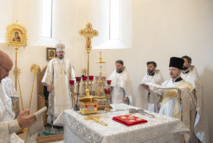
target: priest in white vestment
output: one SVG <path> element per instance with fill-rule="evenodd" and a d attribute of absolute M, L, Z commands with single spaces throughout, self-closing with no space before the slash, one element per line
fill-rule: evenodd
<path fill-rule="evenodd" d="M 186 81 L 190 83 L 195 89 L 196 102 L 197 102 L 196 110 L 196 114 L 194 126 L 194 131 L 199 140 L 203 143 L 208 143 L 209 141 L 209 136 L 207 114 L 205 109 L 204 102 L 203 87 L 199 78 L 199 76 L 197 71 L 195 67 L 191 65 L 192 59 L 188 56 L 183 56 L 182 59 L 184 59 L 184 65 L 182 71 L 181 77 Z"/>
<path fill-rule="evenodd" d="M 196 102 L 194 95 L 194 88 L 187 82 L 181 78 L 181 70 L 183 66 L 184 60 L 180 58 L 174 57 L 170 58 L 169 70 L 171 78 L 172 79 L 165 81 L 161 86 L 152 86 L 161 89 L 156 92 L 150 90 L 149 86 L 145 85 L 143 85 L 145 89 L 149 91 L 150 93 L 150 99 L 153 103 L 157 103 L 161 102 L 159 113 L 165 115 L 179 119 L 183 121 L 186 126 L 186 127 L 190 129 L 190 135 L 184 135 L 184 141 L 187 142 L 191 142 L 193 137 L 194 126 L 193 125 L 195 116 Z M 171 90 L 169 89 L 173 87 L 178 89 L 173 89 Z"/>
<path fill-rule="evenodd" d="M 72 107 L 71 94 L 70 89 L 69 80 L 75 80 L 75 75 L 70 60 L 64 58 L 65 50 L 65 45 L 61 43 L 57 43 L 59 44 L 56 44 L 56 51 L 57 57 L 51 60 L 50 61 L 48 65 L 44 76 L 42 80 L 42 83 L 46 86 L 49 93 L 48 102 L 49 102 L 48 113 L 48 117 L 47 122 L 50 124 L 58 117 L 60 113 L 67 109 L 71 109 Z"/>
<path fill-rule="evenodd" d="M 156 62 L 152 61 L 148 61 L 150 62 L 147 62 L 147 73 L 142 80 L 142 81 L 138 87 L 136 99 L 136 107 L 142 108 L 153 112 L 159 112 L 158 109 L 158 104 L 150 103 L 149 102 L 149 96 L 147 90 L 146 91 L 142 85 L 144 83 L 149 82 L 157 84 L 162 84 L 164 80 L 160 70 L 156 70 L 157 65 Z M 155 91 L 156 89 L 152 87 L 150 87 L 151 89 Z"/>
<path fill-rule="evenodd" d="M 26 115 L 29 111 L 29 109 L 20 112 L 17 118 L 17 119 L 14 120 L 15 115 L 12 109 L 13 105 L 11 103 L 18 99 L 17 96 L 15 89 L 10 79 L 8 78 L 9 72 L 12 69 L 13 63 L 10 57 L 4 52 L 0 50 L 0 143 L 23 143 L 23 141 L 14 133 L 16 132 L 22 128 L 28 127 L 35 123 L 36 119 L 34 115 Z"/>
<path fill-rule="evenodd" d="M 113 72 L 108 79 L 111 80 L 111 85 L 112 89 L 111 94 L 112 97 L 111 98 L 113 104 L 122 103 L 132 104 L 132 82 L 130 78 L 129 74 L 122 60 L 118 60 L 115 62 L 116 68 Z"/>

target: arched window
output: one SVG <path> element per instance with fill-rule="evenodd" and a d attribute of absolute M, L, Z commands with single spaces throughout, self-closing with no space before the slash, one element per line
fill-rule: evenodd
<path fill-rule="evenodd" d="M 109 33 L 110 31 L 109 36 L 109 40 L 119 40 L 120 38 L 120 0 L 110 0 L 109 3 Z"/>
<path fill-rule="evenodd" d="M 52 20 L 53 4 L 53 0 L 41 0 L 41 37 L 50 38 L 52 38 Z"/>

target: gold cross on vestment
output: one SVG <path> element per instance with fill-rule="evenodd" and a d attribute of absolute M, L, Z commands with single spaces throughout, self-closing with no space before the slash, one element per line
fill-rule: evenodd
<path fill-rule="evenodd" d="M 88 22 L 86 25 L 86 28 L 80 30 L 79 33 L 80 35 L 85 37 L 86 39 L 86 47 L 85 47 L 87 52 L 89 53 L 90 52 L 92 48 L 91 44 L 91 40 L 94 36 L 98 36 L 98 31 L 97 30 L 93 30 L 92 25 L 92 24 Z"/>

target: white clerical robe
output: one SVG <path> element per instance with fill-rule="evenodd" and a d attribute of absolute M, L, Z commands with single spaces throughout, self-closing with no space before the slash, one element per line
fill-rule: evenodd
<path fill-rule="evenodd" d="M 13 103 L 17 101 L 18 100 L 18 96 L 14 86 L 11 80 L 7 77 L 3 79 L 0 84 L 0 143 L 24 143 L 24 141 L 18 137 L 15 133 L 16 132 L 21 129 L 19 125 L 17 120 L 14 120 L 15 115 L 13 111 Z M 46 109 L 46 107 L 45 107 L 38 111 L 39 112 L 34 113 L 35 116 L 37 121 L 33 125 L 28 128 L 27 134 L 26 136 L 25 143 L 35 143 L 38 133 L 39 132 L 43 131 L 43 114 Z"/>
<path fill-rule="evenodd" d="M 14 86 L 10 83 L 12 83 L 9 78 L 4 78 L 0 84 L 0 143 L 23 143 L 23 141 L 14 133 L 17 131 L 21 129 L 19 125 L 17 120 L 13 120 L 15 116 L 15 115 L 12 110 L 12 99 L 10 98 L 17 99 L 18 99 L 15 90 Z"/>
<path fill-rule="evenodd" d="M 132 104 L 132 82 L 130 78 L 129 74 L 126 68 L 120 73 L 117 73 L 115 69 L 108 79 L 111 80 L 112 93 L 111 94 L 112 98 L 111 96 L 112 102 L 113 104 L 118 103 L 124 103 L 124 97 L 128 97 L 130 103 L 128 104 Z"/>
<path fill-rule="evenodd" d="M 196 105 L 196 101 L 194 95 L 194 89 L 189 83 L 184 80 L 179 81 L 177 82 L 173 82 L 171 78 L 171 80 L 165 81 L 162 85 L 163 89 L 165 87 L 176 87 L 180 89 L 181 91 L 181 96 L 178 94 L 176 89 L 170 90 L 169 89 L 163 90 L 162 89 L 155 92 L 151 90 L 150 93 L 150 101 L 157 103 L 161 102 L 161 107 L 159 111 L 159 114 L 161 114 L 180 119 L 180 121 L 181 119 L 186 126 L 186 127 L 190 129 L 190 136 L 188 135 L 184 135 L 184 138 L 185 142 L 189 142 L 192 140 L 194 128 L 193 126 L 194 122 Z M 152 86 L 158 88 L 160 87 L 156 86 L 153 84 L 155 86 Z"/>
<path fill-rule="evenodd" d="M 64 111 L 64 110 L 69 109 L 72 107 L 71 94 L 70 89 L 69 80 L 75 80 L 75 76 L 74 71 L 72 67 L 71 62 L 67 59 L 60 60 L 59 58 L 55 58 L 51 60 L 48 65 L 44 76 L 42 80 L 42 83 L 46 86 L 50 85 L 52 86 L 52 90 L 49 94 L 49 98 L 48 99 L 49 103 L 48 112 L 48 118 L 47 122 L 50 123 L 51 123 L 51 121 L 58 117 L 58 115 Z"/>
<path fill-rule="evenodd" d="M 197 113 L 195 118 L 194 131 L 196 135 L 199 139 L 200 141 L 204 143 L 208 143 L 209 142 L 208 125 L 207 114 L 205 109 L 204 102 L 203 87 L 200 81 L 199 76 L 195 67 L 193 66 L 191 66 L 189 72 L 184 74 L 183 72 L 181 76 L 185 81 L 186 81 L 190 83 L 195 89 L 195 93 L 197 105 L 196 110 Z"/>
<path fill-rule="evenodd" d="M 142 80 L 142 81 L 138 87 L 136 99 L 136 107 L 142 108 L 150 111 L 157 112 L 158 112 L 157 104 L 151 103 L 149 103 L 148 95 L 148 91 L 144 89 L 145 88 L 141 85 L 148 82 L 157 84 L 161 85 L 162 84 L 164 80 L 162 75 L 160 71 L 161 70 L 156 70 L 153 76 L 151 76 L 148 74 L 146 74 Z M 150 86 L 151 90 L 156 91 L 156 88 L 152 87 L 151 88 Z"/>

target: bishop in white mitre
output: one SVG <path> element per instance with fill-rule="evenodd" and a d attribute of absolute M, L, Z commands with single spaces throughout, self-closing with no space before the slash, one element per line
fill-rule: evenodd
<path fill-rule="evenodd" d="M 48 117 L 47 121 L 50 125 L 52 121 L 53 121 L 58 117 L 60 113 L 67 109 L 71 109 L 72 107 L 71 94 L 70 89 L 69 80 L 75 80 L 75 75 L 74 70 L 72 67 L 70 60 L 64 58 L 65 52 L 65 45 L 61 43 L 57 43 L 59 44 L 56 44 L 56 53 L 57 57 L 51 60 L 50 61 L 48 65 L 44 76 L 42 80 L 42 83 L 46 86 L 49 93 L 48 102 L 49 102 L 48 113 Z"/>
<path fill-rule="evenodd" d="M 204 100 L 203 87 L 199 78 L 199 76 L 195 66 L 192 66 L 191 63 L 192 59 L 191 58 L 187 56 L 183 56 L 182 58 L 184 59 L 184 65 L 182 71 L 181 77 L 186 81 L 190 83 L 195 89 L 195 93 L 197 106 L 196 107 L 196 114 L 194 126 L 194 130 L 195 134 L 199 140 L 203 143 L 207 143 L 209 142 L 208 125 L 207 115 L 204 104 Z"/>
<path fill-rule="evenodd" d="M 150 61 L 148 62 L 147 63 L 147 73 L 142 80 L 139 86 L 138 87 L 136 99 L 136 107 L 142 108 L 153 112 L 159 112 L 158 109 L 158 104 L 152 103 L 149 102 L 149 94 L 147 90 L 141 85 L 148 82 L 149 82 L 157 84 L 162 84 L 164 80 L 160 70 L 156 70 L 157 65 L 154 61 Z M 151 87 L 149 88 L 154 91 L 155 91 L 158 89 Z"/>
<path fill-rule="evenodd" d="M 112 97 L 111 98 L 113 104 L 122 103 L 132 104 L 132 82 L 130 78 L 129 74 L 125 66 L 124 65 L 122 60 L 118 60 L 115 62 L 116 68 L 113 72 L 108 79 L 111 80 L 111 85 L 112 89 L 111 94 Z"/>
<path fill-rule="evenodd" d="M 184 60 L 180 58 L 174 57 L 173 56 L 170 60 L 169 68 L 171 79 L 166 81 L 160 86 L 153 85 L 154 88 L 155 87 L 160 89 L 162 90 L 154 91 L 150 90 L 149 86 L 150 86 L 152 86 L 152 85 L 153 84 L 146 85 L 144 85 L 144 88 L 150 92 L 150 101 L 154 102 L 155 103 L 161 103 L 159 114 L 161 114 L 176 118 L 182 120 L 183 122 L 190 131 L 190 135 L 186 134 L 184 136 L 181 141 L 190 142 L 193 140 L 194 136 L 193 137 L 194 129 L 194 122 L 195 116 L 196 102 L 194 94 L 194 88 L 187 82 L 181 78 L 181 70 L 183 66 Z M 178 89 L 171 89 L 172 87 Z"/>

